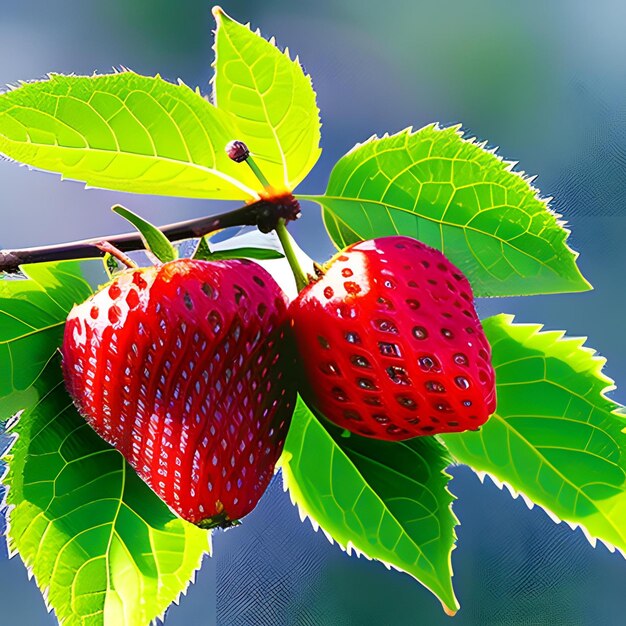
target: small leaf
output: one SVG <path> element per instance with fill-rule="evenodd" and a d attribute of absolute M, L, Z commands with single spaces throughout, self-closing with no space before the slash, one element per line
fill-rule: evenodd
<path fill-rule="evenodd" d="M 291 60 L 288 49 L 283 53 L 275 46 L 273 40 L 267 41 L 255 32 L 233 20 L 217 6 L 213 11 L 217 24 L 215 47 L 216 57 L 213 99 L 219 109 L 231 113 L 239 131 L 235 138 L 245 142 L 265 175 L 275 187 L 293 190 L 312 168 L 320 156 L 320 120 L 315 96 L 309 76 L 305 75 L 297 59 Z"/>
<path fill-rule="evenodd" d="M 192 259 L 209 260 L 212 254 L 208 241 L 209 236 L 204 236 L 199 239 L 196 247 L 193 253 Z"/>
<path fill-rule="evenodd" d="M 541 506 L 554 518 L 582 527 L 589 538 L 601 540 L 626 552 L 626 419 L 618 412 L 619 406 L 604 395 L 613 384 L 601 371 L 605 360 L 596 356 L 593 350 L 583 347 L 584 339 L 565 338 L 563 332 L 540 332 L 542 327 L 537 325 L 514 324 L 511 316 L 499 315 L 482 321 L 493 350 L 493 361 L 496 372 L 498 402 L 497 411 L 479 431 L 448 435 L 442 438 L 455 458 L 478 472 L 490 475 L 499 483 L 505 483 L 528 500 Z"/>
<path fill-rule="evenodd" d="M 85 260 L 81 261 L 62 261 L 21 266 L 26 278 L 0 277 L 0 419 L 7 419 L 32 401 L 32 386 L 61 344 L 65 320 L 72 307 L 88 298 L 99 284 L 108 283 L 108 276 L 101 260 Z"/>
<path fill-rule="evenodd" d="M 574 263 L 578 255 L 566 245 L 568 232 L 531 185 L 530 180 L 512 170 L 512 165 L 470 138 L 464 139 L 458 127 L 444 129 L 431 125 L 414 132 L 409 129 L 392 136 L 376 137 L 356 147 L 339 161 L 333 169 L 325 196 L 300 196 L 322 204 L 325 224 L 335 244 L 341 248 L 357 241 L 398 234 L 411 236 L 441 251 L 469 277 L 476 296 L 505 296 L 584 291 L 591 288 Z"/>
<path fill-rule="evenodd" d="M 211 250 L 205 238 L 202 238 L 197 248 L 193 258 L 197 259 L 213 261 L 245 258 L 259 260 L 271 260 L 284 258 L 284 255 L 278 251 L 266 248 L 246 247 L 242 247 L 227 249 Z"/>
<path fill-rule="evenodd" d="M 175 260 L 178 256 L 176 249 L 162 232 L 156 227 L 128 209 L 120 205 L 112 207 L 113 211 L 127 220 L 139 231 L 144 242 L 146 249 L 156 256 L 158 260 L 164 263 Z"/>
<path fill-rule="evenodd" d="M 212 253 L 212 260 L 222 260 L 229 259 L 246 258 L 258 260 L 272 260 L 285 258 L 284 254 L 270 249 L 246 247 L 241 248 L 225 249 L 217 250 Z"/>
<path fill-rule="evenodd" d="M 258 183 L 249 169 L 232 162 L 225 153 L 225 145 L 237 135 L 231 115 L 217 109 L 199 94 L 182 83 L 175 85 L 157 77 L 144 77 L 129 71 L 117 74 L 86 77 L 53 75 L 47 81 L 27 83 L 0 96 L 0 153 L 33 167 L 60 173 L 63 177 L 85 182 L 90 186 L 129 192 L 176 196 L 243 200 L 257 197 Z"/>
<path fill-rule="evenodd" d="M 299 398 L 284 450 L 281 465 L 285 482 L 294 501 L 315 527 L 319 526 L 343 548 L 383 562 L 411 575 L 437 595 L 448 612 L 454 613 L 458 606 L 452 587 L 450 555 L 456 537 L 454 530 L 457 521 L 451 509 L 453 498 L 447 488 L 449 477 L 444 471 L 450 460 L 445 450 L 433 437 L 423 437 L 401 442 L 386 442 L 353 435 L 348 438 L 343 437 L 343 431 L 316 417 Z"/>
<path fill-rule="evenodd" d="M 208 533 L 176 517 L 125 462 L 122 456 L 98 437 L 74 408 L 64 389 L 58 357 L 50 362 L 35 384 L 37 398 L 12 429 L 18 436 L 5 460 L 10 468 L 3 482 L 9 487 L 7 501 L 10 508 L 8 542 L 11 553 L 18 552 L 44 594 L 49 607 L 54 610 L 60 622 L 67 626 L 144 626 L 163 614 L 165 610 L 186 588 L 210 546 Z"/>

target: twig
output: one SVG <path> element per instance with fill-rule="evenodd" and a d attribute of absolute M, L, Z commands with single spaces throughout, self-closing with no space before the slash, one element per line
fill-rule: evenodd
<path fill-rule="evenodd" d="M 96 244 L 106 241 L 122 252 L 144 249 L 144 244 L 139 233 L 128 233 L 53 245 L 13 250 L 0 250 L 0 272 L 16 272 L 21 264 L 62 260 L 99 257 L 105 254 Z M 267 213 L 269 202 L 265 200 L 260 200 L 235 210 L 210 217 L 203 217 L 171 224 L 159 228 L 169 240 L 174 241 L 200 237 L 217 230 L 235 226 L 257 225 Z"/>

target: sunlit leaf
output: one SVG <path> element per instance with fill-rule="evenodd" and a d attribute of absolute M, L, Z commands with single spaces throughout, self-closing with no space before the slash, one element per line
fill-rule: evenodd
<path fill-rule="evenodd" d="M 273 186 L 294 189 L 312 168 L 320 155 L 320 127 L 319 112 L 310 79 L 303 71 L 297 57 L 292 60 L 287 49 L 283 54 L 274 44 L 273 39 L 268 42 L 247 26 L 239 24 L 218 7 L 213 10 L 217 23 L 215 46 L 216 53 L 214 87 L 214 100 L 218 108 L 232 113 L 238 132 L 237 139 L 244 140 L 265 175 Z"/>
<path fill-rule="evenodd" d="M 31 402 L 31 387 L 61 344 L 65 320 L 72 306 L 87 299 L 98 285 L 107 282 L 108 278 L 101 260 L 83 260 L 79 261 L 63 261 L 21 266 L 25 277 L 20 278 L 5 276 L 0 277 L 0 419 L 6 419 Z"/>
<path fill-rule="evenodd" d="M 7 457 L 9 471 L 3 482 L 8 486 L 9 524 L 8 544 L 11 552 L 17 552 L 30 570 L 61 623 L 68 626 L 145 626 L 164 611 L 186 588 L 210 546 L 207 532 L 177 518 L 134 472 L 119 453 L 101 440 L 76 411 L 63 386 L 59 357 L 54 357 L 32 388 L 38 396 L 11 431 L 18 436 Z"/>
<path fill-rule="evenodd" d="M 512 165 L 473 140 L 464 139 L 457 127 L 442 129 L 433 124 L 414 132 L 408 129 L 395 135 L 372 139 L 354 148 L 335 165 L 324 196 L 300 196 L 321 203 L 326 226 L 335 244 L 340 247 L 362 240 L 398 234 L 411 236 L 441 251 L 468 276 L 477 296 L 501 296 L 583 291 L 591 289 L 575 264 L 577 256 L 566 243 L 568 233 L 528 179 L 512 170 Z"/>
<path fill-rule="evenodd" d="M 237 135 L 231 118 L 225 111 L 219 111 L 197 92 L 182 84 L 171 84 L 158 77 L 144 77 L 129 71 L 117 74 L 88 77 L 53 75 L 47 81 L 27 83 L 0 96 L 0 153 L 33 167 L 59 173 L 65 178 L 83 181 L 90 186 L 129 192 L 203 198 L 244 199 L 255 197 L 259 184 L 249 169 L 231 161 L 223 148 Z"/>
<path fill-rule="evenodd" d="M 451 460 L 444 449 L 433 437 L 423 437 L 401 442 L 387 442 L 358 436 L 342 437 L 342 431 L 315 416 L 300 399 L 297 406 L 286 443 L 281 463 L 284 478 L 292 499 L 305 514 L 343 548 L 383 562 L 411 575 L 437 595 L 448 612 L 454 612 L 459 608 L 452 588 L 450 554 L 454 546 L 456 518 L 451 510 L 452 496 L 446 487 L 450 477 L 443 471 Z"/>
<path fill-rule="evenodd" d="M 498 402 L 497 411 L 479 431 L 444 436 L 443 441 L 457 460 L 508 485 L 534 503 L 541 505 L 554 517 L 582 527 L 590 538 L 597 538 L 626 552 L 626 433 L 626 420 L 617 410 L 618 406 L 604 395 L 613 384 L 601 371 L 605 360 L 596 356 L 593 350 L 583 347 L 584 339 L 565 338 L 563 332 L 542 332 L 539 325 L 514 324 L 511 316 L 500 315 L 483 320 L 484 328 L 493 349 L 493 360 L 496 371 Z"/>

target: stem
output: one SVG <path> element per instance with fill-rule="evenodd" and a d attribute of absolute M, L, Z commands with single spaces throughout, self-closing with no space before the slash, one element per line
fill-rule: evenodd
<path fill-rule="evenodd" d="M 104 256 L 104 252 L 95 246 L 104 240 L 123 252 L 145 249 L 144 243 L 139 233 L 127 233 L 48 246 L 11 250 L 0 250 L 0 272 L 16 272 L 21 264 L 74 259 L 91 258 Z M 200 237 L 215 231 L 234 226 L 257 225 L 261 212 L 267 209 L 268 201 L 261 200 L 235 210 L 211 217 L 203 217 L 167 225 L 160 228 L 166 237 L 173 241 Z"/>
<path fill-rule="evenodd" d="M 106 254 L 108 253 L 128 268 L 137 268 L 137 265 L 130 257 L 107 241 L 102 241 L 100 242 L 94 243 L 94 246 L 104 253 Z"/>
<path fill-rule="evenodd" d="M 269 182 L 251 155 L 249 155 L 245 161 L 255 175 L 259 181 L 265 188 L 269 188 L 270 184 Z"/>
<path fill-rule="evenodd" d="M 285 224 L 285 221 L 282 217 L 278 222 L 275 229 L 280 241 L 294 276 L 297 288 L 300 293 L 308 284 L 308 281 L 304 272 L 298 261 Z"/>

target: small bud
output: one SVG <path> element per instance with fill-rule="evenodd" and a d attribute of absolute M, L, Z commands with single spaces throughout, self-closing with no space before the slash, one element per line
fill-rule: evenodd
<path fill-rule="evenodd" d="M 241 141 L 235 140 L 228 143 L 225 149 L 227 154 L 230 159 L 238 163 L 243 162 L 247 160 L 250 154 L 249 150 L 246 144 Z"/>

